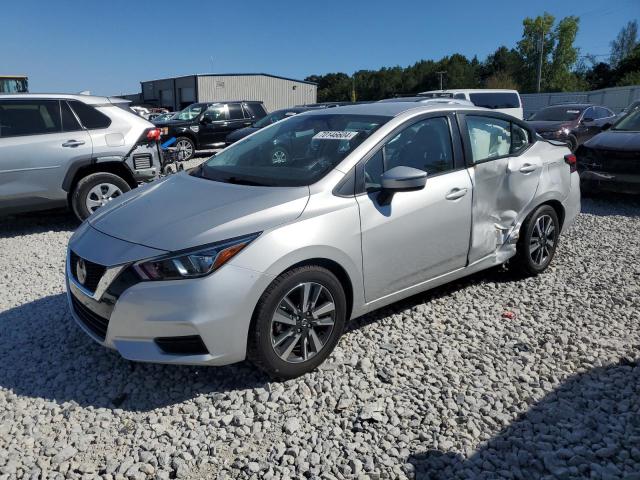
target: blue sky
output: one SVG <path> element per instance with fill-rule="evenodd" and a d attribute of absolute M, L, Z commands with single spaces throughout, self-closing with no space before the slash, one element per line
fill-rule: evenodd
<path fill-rule="evenodd" d="M 176 75 L 207 72 L 264 72 L 297 78 L 337 71 L 351 73 L 360 69 L 376 69 L 383 66 L 408 65 L 420 59 L 437 59 L 457 52 L 482 59 L 501 45 L 514 46 L 521 36 L 523 18 L 549 12 L 556 16 L 580 15 L 581 25 L 576 44 L 583 54 L 608 54 L 610 42 L 626 22 L 640 17 L 640 0 L 538 0 L 531 2 L 478 0 L 440 2 L 416 1 L 282 1 L 274 0 L 225 2 L 181 0 L 112 0 L 108 2 L 67 0 L 23 0 L 16 2 L 3 2 L 0 11 L 0 74 L 26 73 L 30 78 L 30 91 L 75 92 L 86 89 L 96 94 L 137 93 L 140 81 Z"/>

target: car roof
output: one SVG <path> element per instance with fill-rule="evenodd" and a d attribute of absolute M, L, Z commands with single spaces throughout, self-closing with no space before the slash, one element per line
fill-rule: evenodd
<path fill-rule="evenodd" d="M 497 92 L 502 93 L 514 93 L 519 94 L 518 90 L 510 89 L 467 89 L 461 88 L 459 89 L 455 89 L 433 90 L 421 92 L 420 91 L 420 95 L 424 94 L 439 93 L 453 93 L 457 92 L 466 93 L 493 93 Z"/>
<path fill-rule="evenodd" d="M 488 111 L 492 111 L 488 109 L 472 106 L 449 104 L 422 104 L 419 102 L 379 102 L 363 104 L 340 106 L 330 109 L 310 110 L 304 115 L 331 115 L 335 114 L 356 115 L 376 115 L 394 117 L 399 115 L 409 110 L 418 110 L 426 112 L 435 111 L 447 111 L 461 109 L 467 110 Z"/>
<path fill-rule="evenodd" d="M 576 108 L 585 109 L 594 106 L 600 106 L 598 105 L 586 103 L 560 103 L 558 104 L 548 105 L 542 109 L 559 107 L 564 108 L 571 108 L 578 109 Z"/>
<path fill-rule="evenodd" d="M 109 97 L 78 94 L 66 94 L 44 93 L 21 93 L 19 94 L 0 94 L 0 99 L 21 99 L 25 100 L 32 99 L 57 99 L 78 100 L 88 104 L 122 103 L 129 103 L 131 101 L 117 97 Z"/>

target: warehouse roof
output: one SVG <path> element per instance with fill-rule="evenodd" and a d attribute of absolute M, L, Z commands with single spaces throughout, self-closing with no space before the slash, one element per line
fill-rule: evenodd
<path fill-rule="evenodd" d="M 177 77 L 169 77 L 151 80 L 143 81 L 140 83 L 146 83 L 158 81 L 175 79 L 182 78 L 192 77 L 225 76 L 264 76 L 269 77 L 313 85 L 317 85 L 317 83 L 304 80 L 300 80 L 271 74 L 263 73 L 198 73 L 198 74 L 175 76 Z"/>

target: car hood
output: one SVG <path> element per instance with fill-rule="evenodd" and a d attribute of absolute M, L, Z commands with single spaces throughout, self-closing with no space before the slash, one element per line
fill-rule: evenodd
<path fill-rule="evenodd" d="M 158 126 L 169 127 L 177 127 L 193 125 L 194 124 L 192 121 L 178 120 L 173 120 L 171 119 L 166 121 L 158 123 Z"/>
<path fill-rule="evenodd" d="M 632 151 L 636 151 L 640 152 L 640 132 L 630 132 L 609 130 L 600 133 L 589 140 L 585 142 L 584 146 L 592 149 L 601 150 Z"/>
<path fill-rule="evenodd" d="M 110 205 L 102 208 L 89 218 L 90 225 L 98 231 L 122 240 L 153 248 L 170 251 L 181 250 L 252 233 L 263 231 L 294 220 L 302 214 L 309 197 L 309 187 L 262 187 L 228 184 L 192 176 L 184 172 L 152 183 L 145 187 L 132 190 Z"/>
<path fill-rule="evenodd" d="M 234 142 L 239 140 L 259 130 L 259 128 L 253 127 L 245 127 L 234 131 L 227 135 L 226 140 L 229 142 Z"/>
<path fill-rule="evenodd" d="M 571 122 L 559 121 L 534 121 L 527 121 L 533 127 L 536 132 L 542 132 L 555 131 L 559 130 L 564 127 L 572 128 Z"/>

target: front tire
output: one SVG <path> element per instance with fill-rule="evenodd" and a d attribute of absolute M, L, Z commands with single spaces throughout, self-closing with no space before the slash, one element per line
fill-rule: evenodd
<path fill-rule="evenodd" d="M 194 156 L 195 152 L 195 144 L 190 138 L 186 137 L 178 137 L 176 140 L 175 147 L 178 153 L 178 157 L 179 161 L 185 161 L 189 160 Z"/>
<path fill-rule="evenodd" d="M 528 276 L 535 276 L 546 270 L 554 257 L 560 235 L 560 225 L 556 211 L 550 205 L 542 205 L 526 218 L 521 228 L 520 237 L 518 241 L 515 262 L 519 271 Z"/>
<path fill-rule="evenodd" d="M 338 279 L 327 269 L 317 266 L 303 266 L 284 273 L 277 277 L 264 292 L 257 306 L 249 333 L 247 354 L 250 361 L 276 379 L 291 379 L 312 371 L 328 357 L 335 347 L 343 331 L 346 320 L 346 296 Z"/>
<path fill-rule="evenodd" d="M 125 180 L 115 174 L 103 172 L 88 175 L 80 180 L 75 187 L 72 193 L 70 202 L 73 212 L 80 221 L 83 221 L 99 208 L 132 189 Z"/>

